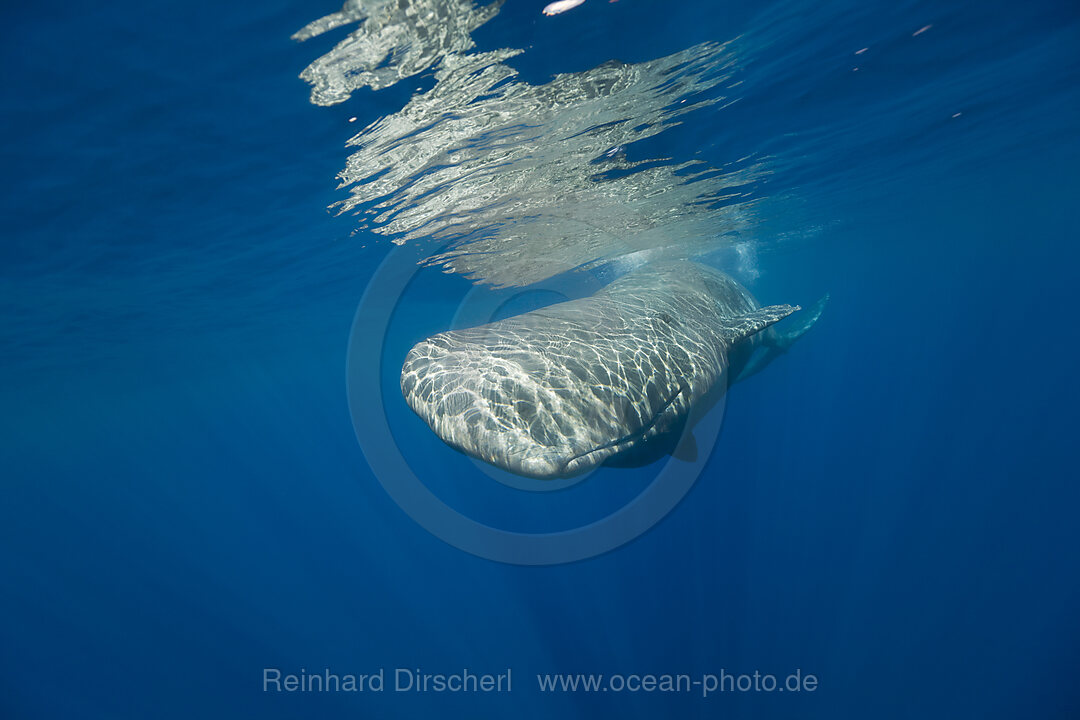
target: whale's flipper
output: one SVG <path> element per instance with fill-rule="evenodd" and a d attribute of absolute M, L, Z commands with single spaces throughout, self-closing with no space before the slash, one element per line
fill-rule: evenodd
<path fill-rule="evenodd" d="M 697 443 L 692 431 L 687 430 L 681 437 L 672 454 L 672 456 L 685 462 L 696 462 L 699 454 Z"/>
<path fill-rule="evenodd" d="M 773 327 L 762 335 L 762 347 L 752 356 L 733 381 L 737 382 L 745 379 L 759 372 L 777 357 L 783 354 L 801 337 L 814 326 L 822 314 L 830 296 L 828 292 L 803 314 L 798 316 L 795 324 L 783 331 Z"/>

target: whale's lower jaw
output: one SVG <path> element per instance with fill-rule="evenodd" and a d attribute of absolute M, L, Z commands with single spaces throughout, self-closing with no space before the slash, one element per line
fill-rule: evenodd
<path fill-rule="evenodd" d="M 570 477 L 587 472 L 600 465 L 609 458 L 635 447 L 647 439 L 643 436 L 639 436 L 614 445 L 595 449 L 571 456 L 558 453 L 557 449 L 545 448 L 543 454 L 521 458 L 506 464 L 481 456 L 477 457 L 510 472 L 527 477 L 545 480 Z"/>
<path fill-rule="evenodd" d="M 501 460 L 507 456 L 491 457 L 460 447 L 455 447 L 464 453 L 518 475 L 544 480 L 572 477 L 589 471 L 602 464 L 610 458 L 632 449 L 648 441 L 649 437 L 643 434 L 639 434 L 612 445 L 594 449 L 574 455 L 563 452 L 558 448 L 542 448 L 536 455 L 510 456 L 508 463 Z"/>

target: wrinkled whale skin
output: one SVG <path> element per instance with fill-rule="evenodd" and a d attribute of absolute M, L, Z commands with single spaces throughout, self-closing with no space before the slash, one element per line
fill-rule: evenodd
<path fill-rule="evenodd" d="M 408 405 L 449 445 L 501 468 L 527 477 L 552 478 L 577 474 L 681 426 L 698 400 L 722 391 L 728 385 L 729 355 L 735 349 L 744 360 L 763 336 L 760 331 L 798 309 L 788 304 L 761 308 L 749 292 L 728 275 L 691 261 L 650 264 L 609 284 L 590 297 L 564 302 L 479 327 L 438 333 L 411 349 L 402 367 L 401 388 Z"/>

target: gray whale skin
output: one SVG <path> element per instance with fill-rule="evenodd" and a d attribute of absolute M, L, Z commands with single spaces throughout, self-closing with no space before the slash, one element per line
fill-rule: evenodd
<path fill-rule="evenodd" d="M 760 307 L 748 290 L 726 274 L 692 261 L 671 261 L 649 264 L 612 282 L 590 297 L 558 304 L 482 326 L 436 334 L 412 347 L 401 370 L 401 389 L 408 404 L 449 446 L 518 475 L 547 479 L 575 475 L 617 456 L 625 456 L 658 438 L 679 432 L 691 415 L 714 402 L 731 381 L 757 372 L 814 324 L 827 298 L 821 299 L 796 328 L 783 335 L 769 326 L 801 308 L 789 305 Z"/>

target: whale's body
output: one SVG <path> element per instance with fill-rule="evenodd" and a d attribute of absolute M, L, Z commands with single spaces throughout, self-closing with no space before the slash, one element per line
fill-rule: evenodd
<path fill-rule="evenodd" d="M 680 428 L 694 407 L 727 388 L 733 356 L 743 375 L 757 371 L 769 358 L 767 352 L 756 365 L 746 363 L 759 345 L 769 344 L 774 354 L 783 350 L 815 321 L 820 307 L 794 337 L 760 332 L 799 308 L 788 305 L 760 307 L 751 294 L 731 277 L 697 263 L 684 261 L 650 264 L 617 280 L 590 297 L 568 301 L 483 326 L 440 333 L 417 344 L 407 355 L 401 374 L 401 389 L 408 404 L 445 442 L 463 452 L 520 475 L 548 478 L 577 474 Z"/>

